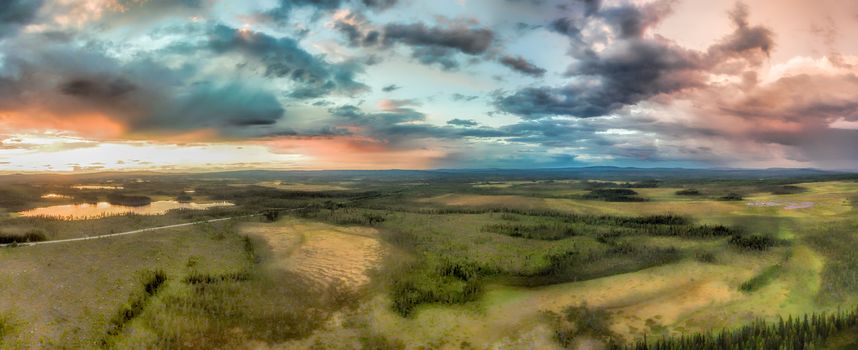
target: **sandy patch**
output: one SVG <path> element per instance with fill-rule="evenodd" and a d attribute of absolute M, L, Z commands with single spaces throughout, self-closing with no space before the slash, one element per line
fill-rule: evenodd
<path fill-rule="evenodd" d="M 787 210 L 806 209 L 814 207 L 816 203 L 807 201 L 803 202 L 788 202 L 766 201 L 761 201 L 757 202 L 750 202 L 746 203 L 747 206 L 752 207 L 781 207 Z"/>
<path fill-rule="evenodd" d="M 276 267 L 299 273 L 322 287 L 338 284 L 350 287 L 360 287 L 369 281 L 368 272 L 382 260 L 382 244 L 377 237 L 378 233 L 375 229 L 357 227 L 347 228 L 330 225 L 291 220 L 272 224 L 252 224 L 242 228 L 244 233 L 264 238 L 272 250 L 274 263 Z"/>
<path fill-rule="evenodd" d="M 331 184 L 319 184 L 297 183 L 278 181 L 263 181 L 255 184 L 258 186 L 266 187 L 284 190 L 299 191 L 308 191 L 312 192 L 317 191 L 335 191 L 348 190 L 350 188 L 339 185 Z"/>
<path fill-rule="evenodd" d="M 545 200 L 541 198 L 528 197 L 513 195 L 473 195 L 451 194 L 446 194 L 434 197 L 417 199 L 416 202 L 427 203 L 433 203 L 454 206 L 474 206 L 497 207 L 534 208 L 546 208 Z"/>

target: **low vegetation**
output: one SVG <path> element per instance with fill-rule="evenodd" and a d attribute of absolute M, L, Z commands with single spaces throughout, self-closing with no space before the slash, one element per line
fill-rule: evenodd
<path fill-rule="evenodd" d="M 563 310 L 560 314 L 550 313 L 549 314 L 553 320 L 555 329 L 554 334 L 558 343 L 565 348 L 572 348 L 574 341 L 582 336 L 586 336 L 601 340 L 612 345 L 614 341 L 618 336 L 611 330 L 612 320 L 612 315 L 607 311 L 588 307 L 586 303 L 575 306 L 570 306 Z"/>
<path fill-rule="evenodd" d="M 12 332 L 14 327 L 13 326 L 12 322 L 5 316 L 1 314 L 0 315 L 0 341 L 8 334 Z"/>
<path fill-rule="evenodd" d="M 601 250 L 580 251 L 574 250 L 547 256 L 548 263 L 535 272 L 520 274 L 510 279 L 511 283 L 527 286 L 540 286 L 567 282 L 582 281 L 607 276 L 641 270 L 650 267 L 667 264 L 678 261 L 682 256 L 681 252 L 674 247 L 664 248 L 650 247 L 625 243 L 617 245 Z"/>
<path fill-rule="evenodd" d="M 517 224 L 491 224 L 483 226 L 482 229 L 485 232 L 490 232 L 507 235 L 514 237 L 520 237 L 529 239 L 556 240 L 577 235 L 573 226 L 558 224 L 553 225 L 543 224 L 529 225 Z"/>
<path fill-rule="evenodd" d="M 827 225 L 818 229 L 806 238 L 809 244 L 827 258 L 826 264 L 821 276 L 821 289 L 818 296 L 818 301 L 825 303 L 836 303 L 855 302 L 858 291 L 858 255 L 854 252 L 858 244 L 857 223 L 841 222 Z"/>

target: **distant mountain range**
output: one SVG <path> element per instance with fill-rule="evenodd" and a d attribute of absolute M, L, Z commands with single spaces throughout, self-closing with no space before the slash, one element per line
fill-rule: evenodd
<path fill-rule="evenodd" d="M 526 169 L 478 169 L 390 170 L 248 170 L 186 173 L 163 173 L 148 171 L 124 172 L 106 172 L 75 174 L 13 174 L 0 176 L 0 182 L 8 183 L 37 181 L 44 182 L 74 183 L 112 180 L 144 179 L 148 177 L 175 176 L 205 180 L 232 179 L 252 181 L 280 180 L 302 182 L 327 181 L 355 181 L 362 180 L 385 181 L 490 181 L 573 179 L 592 179 L 630 181 L 653 180 L 756 180 L 779 179 L 803 179 L 812 180 L 845 178 L 858 180 L 858 173 L 843 171 L 832 171 L 807 168 L 733 169 L 728 168 L 706 169 L 672 168 L 649 168 L 594 166 L 584 167 Z"/>

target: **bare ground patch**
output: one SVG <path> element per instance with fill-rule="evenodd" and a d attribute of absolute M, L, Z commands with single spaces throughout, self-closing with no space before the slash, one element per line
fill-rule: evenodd
<path fill-rule="evenodd" d="M 277 267 L 300 274 L 321 287 L 325 287 L 337 284 L 349 287 L 360 287 L 369 282 L 369 272 L 381 262 L 383 250 L 382 244 L 375 229 L 358 227 L 339 227 L 331 225 L 287 219 L 274 224 L 248 224 L 241 229 L 243 233 L 263 238 L 270 247 L 274 256 L 272 262 Z"/>

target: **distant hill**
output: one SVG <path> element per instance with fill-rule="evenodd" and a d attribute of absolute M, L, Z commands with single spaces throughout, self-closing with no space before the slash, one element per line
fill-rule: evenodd
<path fill-rule="evenodd" d="M 507 181 L 577 179 L 631 181 L 659 180 L 666 181 L 718 181 L 787 179 L 794 180 L 858 179 L 858 173 L 802 168 L 739 169 L 638 168 L 629 167 L 594 166 L 585 167 L 526 169 L 445 169 L 423 170 L 291 170 L 287 171 L 271 170 L 248 170 L 190 173 L 124 172 L 111 172 L 76 174 L 16 174 L 0 176 L 0 183 L 46 182 L 69 183 L 97 182 L 111 180 L 119 181 L 157 177 L 178 177 L 203 180 L 228 179 L 250 181 L 262 181 L 279 180 L 299 182 L 338 181 L 357 181 L 361 180 L 382 181 Z"/>

